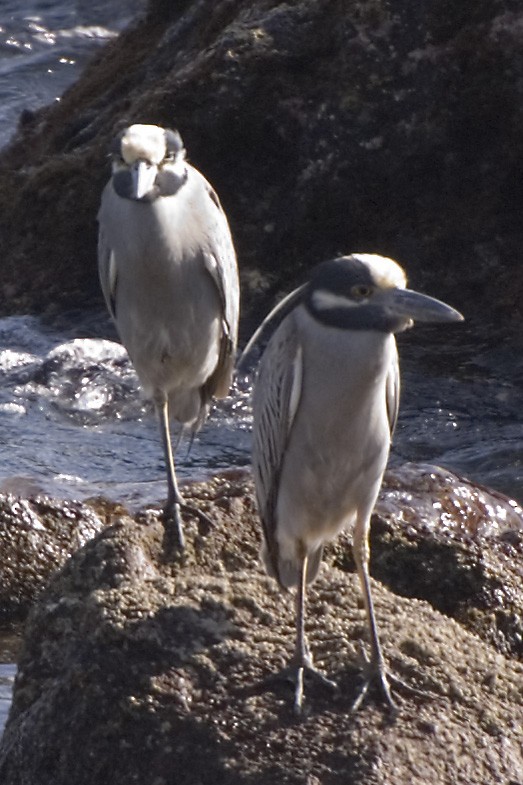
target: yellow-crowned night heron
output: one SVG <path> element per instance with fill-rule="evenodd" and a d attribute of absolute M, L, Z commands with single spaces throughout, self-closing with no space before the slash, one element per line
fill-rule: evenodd
<path fill-rule="evenodd" d="M 395 261 L 377 255 L 354 254 L 318 265 L 308 282 L 286 298 L 284 305 L 287 314 L 271 338 L 262 357 L 253 397 L 253 467 L 258 507 L 264 534 L 262 557 L 269 574 L 285 589 L 297 586 L 297 634 L 294 654 L 285 673 L 295 682 L 295 710 L 302 710 L 304 671 L 331 684 L 314 669 L 304 632 L 306 584 L 314 580 L 319 570 L 323 545 L 346 527 L 352 530 L 354 556 L 362 589 L 370 633 L 371 653 L 367 679 L 353 707 L 360 705 L 371 682 L 376 684 L 388 705 L 393 706 L 375 620 L 368 571 L 368 535 L 371 515 L 382 481 L 398 411 L 399 389 L 398 359 L 394 334 L 411 326 L 414 320 L 429 322 L 456 322 L 464 317 L 445 303 L 407 289 L 404 271 Z"/>
<path fill-rule="evenodd" d="M 206 418 L 212 397 L 225 397 L 230 389 L 236 346 L 239 305 L 239 286 L 235 253 L 227 220 L 216 193 L 204 177 L 185 160 L 185 152 L 179 132 L 152 125 L 135 124 L 129 127 L 117 138 L 113 151 L 112 176 L 103 193 L 99 215 L 99 275 L 106 303 L 146 393 L 152 397 L 159 414 L 168 480 L 168 495 L 163 514 L 167 529 L 180 547 L 184 544 L 180 510 L 187 509 L 177 485 L 169 425 L 169 416 L 196 431 Z"/>

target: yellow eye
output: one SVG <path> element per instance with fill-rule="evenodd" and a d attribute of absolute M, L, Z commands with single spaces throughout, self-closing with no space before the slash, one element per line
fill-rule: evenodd
<path fill-rule="evenodd" d="M 365 299 L 371 296 L 373 290 L 371 286 L 363 284 L 356 284 L 351 289 L 351 295 L 356 299 Z"/>

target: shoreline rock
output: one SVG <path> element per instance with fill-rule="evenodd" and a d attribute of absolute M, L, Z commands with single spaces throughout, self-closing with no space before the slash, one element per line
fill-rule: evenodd
<path fill-rule="evenodd" d="M 18 497 L 12 494 L 0 494 L 0 541 L 2 545 L 0 559 L 0 625 L 15 623 L 24 619 L 35 599 L 43 589 L 55 571 L 59 569 L 73 553 L 102 530 L 104 523 L 91 507 L 79 502 L 52 499 L 42 496 L 36 496 L 29 499 Z"/>
<path fill-rule="evenodd" d="M 283 685 L 264 692 L 259 683 L 284 664 L 292 646 L 293 602 L 263 572 L 258 561 L 259 533 L 250 479 L 240 476 L 186 489 L 216 522 L 212 531 L 202 531 L 195 522 L 187 522 L 187 554 L 166 564 L 162 549 L 163 529 L 153 512 L 134 521 L 123 515 L 81 548 L 57 573 L 29 614 L 10 718 L 0 748 L 0 779 L 4 785 L 70 785 L 129 785 L 265 784 L 270 781 L 301 785 L 345 783 L 484 785 L 517 780 L 523 767 L 521 732 L 523 720 L 521 629 L 514 627 L 512 646 L 501 645 L 458 608 L 459 624 L 423 600 L 401 596 L 396 590 L 412 576 L 411 595 L 447 578 L 439 593 L 462 591 L 462 583 L 452 588 L 453 578 L 472 571 L 474 592 L 461 598 L 473 616 L 499 616 L 498 609 L 488 606 L 487 581 L 498 580 L 517 610 L 522 605 L 520 517 L 514 519 L 510 536 L 438 538 L 422 521 L 418 531 L 396 513 L 375 516 L 373 528 L 373 589 L 385 655 L 393 673 L 421 693 L 396 692 L 400 712 L 394 723 L 372 699 L 355 715 L 348 711 L 357 687 L 365 627 L 359 587 L 347 555 L 349 539 L 344 537 L 328 548 L 321 576 L 310 592 L 308 626 L 311 647 L 318 665 L 340 684 L 334 695 L 307 684 L 306 715 L 300 723 L 292 715 L 291 692 Z M 444 490 L 449 510 L 456 506 L 448 472 L 410 467 L 407 474 L 388 477 L 391 490 L 421 487 Z M 455 478 L 453 489 L 463 498 L 463 478 Z M 485 564 L 483 583 L 475 566 Z M 463 525 L 463 506 L 456 527 Z"/>

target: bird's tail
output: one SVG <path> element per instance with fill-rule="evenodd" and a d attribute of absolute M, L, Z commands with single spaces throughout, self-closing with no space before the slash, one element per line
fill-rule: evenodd
<path fill-rule="evenodd" d="M 299 559 L 282 559 L 279 555 L 274 558 L 264 541 L 261 552 L 261 557 L 268 575 L 276 580 L 283 589 L 289 589 L 298 585 L 301 578 L 301 565 Z M 323 550 L 323 546 L 320 545 L 316 550 L 308 554 L 306 579 L 307 583 L 313 582 L 317 576 L 319 571 Z"/>

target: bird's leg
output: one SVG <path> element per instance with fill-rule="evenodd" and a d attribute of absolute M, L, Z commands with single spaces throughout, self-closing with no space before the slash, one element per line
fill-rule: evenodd
<path fill-rule="evenodd" d="M 174 547 L 183 550 L 185 545 L 181 512 L 183 511 L 198 518 L 210 530 L 214 525 L 211 519 L 196 507 L 190 505 L 185 502 L 179 490 L 175 471 L 174 454 L 172 447 L 168 411 L 168 398 L 163 394 L 158 399 L 156 404 L 159 415 L 162 440 L 167 471 L 168 495 L 163 511 L 163 517 L 168 543 L 168 549 Z"/>
<path fill-rule="evenodd" d="M 314 667 L 312 657 L 308 645 L 305 632 L 305 610 L 307 563 L 307 556 L 303 556 L 300 568 L 300 577 L 296 594 L 296 633 L 295 650 L 289 663 L 283 670 L 266 680 L 266 684 L 284 679 L 289 681 L 295 686 L 294 711 L 298 716 L 302 713 L 304 690 L 304 674 L 332 690 L 337 688 L 336 683 L 330 680 Z"/>
<path fill-rule="evenodd" d="M 370 686 L 373 682 L 379 689 L 384 700 L 392 710 L 396 707 L 391 695 L 384 658 L 382 653 L 376 621 L 371 591 L 368 565 L 369 557 L 368 534 L 368 521 L 363 522 L 359 519 L 356 525 L 354 533 L 354 556 L 362 589 L 365 609 L 370 633 L 371 657 L 367 665 L 367 674 L 365 682 L 358 696 L 353 704 L 353 710 L 357 710 L 363 702 Z"/>
<path fill-rule="evenodd" d="M 370 635 L 371 651 L 371 657 L 368 666 L 368 675 L 360 693 L 353 704 L 353 710 L 358 710 L 365 698 L 369 687 L 373 682 L 378 687 L 385 702 L 392 709 L 396 708 L 390 690 L 385 663 L 379 639 L 369 580 L 368 565 L 366 561 L 357 567 L 362 587 L 366 612 Z"/>
<path fill-rule="evenodd" d="M 295 693 L 294 710 L 296 714 L 301 714 L 303 703 L 303 681 L 305 673 L 321 684 L 335 689 L 337 685 L 326 677 L 314 667 L 311 653 L 307 641 L 305 631 L 306 591 L 306 580 L 308 559 L 306 554 L 302 560 L 299 583 L 296 594 L 296 634 L 295 651 L 288 667 L 291 674 L 294 672 Z"/>
<path fill-rule="evenodd" d="M 183 550 L 185 545 L 181 515 L 181 508 L 184 503 L 178 488 L 170 432 L 167 395 L 163 394 L 156 402 L 157 409 L 160 421 L 160 427 L 166 467 L 168 488 L 167 500 L 163 510 L 164 525 L 169 535 L 170 544 Z"/>

